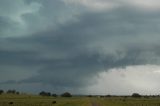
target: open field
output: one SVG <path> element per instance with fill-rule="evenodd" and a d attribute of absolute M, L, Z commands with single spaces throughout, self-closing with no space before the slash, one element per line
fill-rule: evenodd
<path fill-rule="evenodd" d="M 58 98 L 52 97 L 44 97 L 38 96 L 20 95 L 0 95 L 0 106 L 160 106 L 160 98 L 156 97 L 157 98 L 135 98 L 127 97 L 129 98 L 119 97 L 111 97 L 107 98 L 91 97 L 74 97 L 68 98 L 56 97 Z"/>

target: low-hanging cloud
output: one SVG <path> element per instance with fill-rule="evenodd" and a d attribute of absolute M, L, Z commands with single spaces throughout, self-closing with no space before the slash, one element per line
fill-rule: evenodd
<path fill-rule="evenodd" d="M 87 8 L 92 10 L 95 11 L 100 10 L 100 11 L 104 10 L 107 11 L 105 10 L 115 9 L 115 8 L 127 6 L 128 7 L 133 7 L 134 9 L 137 8 L 140 10 L 147 11 L 154 11 L 159 9 L 160 3 L 159 1 L 155 0 L 133 0 L 135 1 L 131 0 L 75 0 L 77 1 L 73 0 L 62 0 L 66 3 L 69 4 L 80 5 Z"/>
<path fill-rule="evenodd" d="M 25 22 L 24 26 L 20 26 L 24 29 L 21 34 L 17 32 L 8 36 L 7 28 L 11 32 L 15 32 L 14 28 L 19 32 L 19 24 L 18 25 L 14 23 L 12 15 L 2 16 L 0 14 L 0 31 L 2 29 L 0 43 L 0 71 L 1 75 L 7 76 L 0 78 L 3 88 L 11 87 L 12 84 L 23 84 L 30 87 L 24 89 L 21 85 L 21 89 L 28 91 L 29 90 L 34 91 L 36 90 L 31 89 L 34 84 L 37 85 L 37 89 L 40 90 L 39 87 L 49 90 L 54 88 L 59 90 L 59 92 L 67 89 L 74 92 L 77 91 L 73 89 L 79 89 L 79 92 L 85 92 L 81 89 L 95 84 L 97 82 L 93 79 L 98 75 L 105 70 L 116 68 L 138 65 L 152 64 L 153 65 L 159 65 L 160 61 L 159 54 L 159 49 L 160 45 L 159 40 L 159 20 L 160 16 L 157 11 L 151 12 L 137 11 L 137 9 L 130 8 L 126 6 L 117 7 L 108 11 L 99 10 L 99 11 L 84 10 L 82 6 L 76 8 L 70 4 L 66 4 L 62 1 L 57 0 L 53 1 L 49 0 L 45 1 L 41 0 L 32 0 L 28 1 L 23 0 L 23 5 L 28 9 L 33 11 L 28 13 L 24 13 L 21 17 L 21 21 Z M 15 22 L 19 23 L 19 19 Z M 116 0 L 113 2 L 118 3 Z M 36 4 L 36 7 L 32 6 Z M 46 88 L 42 85 L 46 85 Z M 9 77 L 8 80 L 5 78 Z M 99 2 L 95 0 L 94 2 Z"/>

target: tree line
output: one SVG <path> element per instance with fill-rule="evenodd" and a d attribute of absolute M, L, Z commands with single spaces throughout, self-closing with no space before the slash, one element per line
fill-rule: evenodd
<path fill-rule="evenodd" d="M 58 95 L 54 93 L 52 94 L 49 92 L 42 91 L 38 94 L 41 96 L 50 96 L 57 97 Z M 71 93 L 67 92 L 63 93 L 59 96 L 64 97 L 72 97 Z"/>
<path fill-rule="evenodd" d="M 4 90 L 0 90 L 0 95 L 4 93 L 9 94 L 15 94 L 19 95 L 20 93 L 18 91 L 14 90 L 8 90 L 5 92 Z"/>
<path fill-rule="evenodd" d="M 68 92 L 63 93 L 60 95 L 55 94 L 57 93 L 52 93 L 44 91 L 41 91 L 41 93 L 40 91 L 38 95 L 43 96 L 50 96 L 55 97 L 59 96 L 64 97 L 72 97 L 72 94 Z M 160 97 L 160 95 L 141 95 L 138 93 L 132 93 L 132 95 L 128 96 L 121 96 L 124 97 L 132 97 L 137 98 L 146 97 L 144 98 L 153 97 Z M 14 94 L 18 95 L 21 93 L 19 91 L 13 90 L 9 90 L 5 91 L 0 89 L 0 95 L 3 94 Z M 118 97 L 114 95 L 106 95 L 104 96 L 99 96 L 102 97 Z M 87 95 L 87 97 L 95 97 L 95 95 Z"/>
<path fill-rule="evenodd" d="M 15 90 L 9 90 L 5 91 L 0 89 L 0 95 L 3 94 L 15 94 L 19 95 L 21 93 Z M 54 97 L 60 96 L 56 94 L 57 93 L 52 93 L 44 91 L 39 92 L 39 95 L 42 96 L 50 96 Z M 67 92 L 63 93 L 60 95 L 62 98 L 63 97 L 72 97 L 71 93 Z"/>

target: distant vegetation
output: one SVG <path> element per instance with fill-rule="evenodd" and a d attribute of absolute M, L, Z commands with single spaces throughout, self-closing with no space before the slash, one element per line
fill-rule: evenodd
<path fill-rule="evenodd" d="M 22 94 L 18 91 L 14 90 L 9 90 L 5 91 L 0 89 L 0 95 L 5 94 L 12 94 L 19 95 Z M 58 97 L 58 96 L 56 93 L 52 93 L 44 91 L 40 91 L 42 92 L 39 92 L 39 96 L 49 96 L 47 97 L 51 96 L 54 97 Z M 71 93 L 67 92 L 63 93 L 60 95 L 59 96 L 64 97 L 72 97 Z"/>
<path fill-rule="evenodd" d="M 38 94 L 41 96 L 48 96 L 57 97 L 58 95 L 54 93 L 52 94 L 49 92 L 42 91 Z M 60 95 L 63 97 L 72 97 L 72 95 L 68 92 L 66 92 Z"/>
<path fill-rule="evenodd" d="M 19 94 L 19 92 L 15 90 L 9 90 L 5 93 L 10 94 Z"/>
<path fill-rule="evenodd" d="M 132 97 L 139 98 L 141 97 L 141 95 L 137 93 L 133 93 L 132 96 Z"/>
<path fill-rule="evenodd" d="M 19 95 L 20 93 L 18 91 L 14 90 L 8 90 L 5 92 L 4 90 L 0 90 L 0 95 L 4 93 L 9 94 L 15 94 Z"/>
<path fill-rule="evenodd" d="M 60 95 L 63 97 L 72 97 L 72 95 L 68 92 L 66 92 Z"/>
<path fill-rule="evenodd" d="M 51 96 L 51 94 L 52 93 L 43 91 L 38 94 L 41 96 Z"/>
<path fill-rule="evenodd" d="M 140 98 L 150 98 L 159 97 L 160 99 L 160 95 L 142 95 L 138 93 L 133 93 L 130 95 L 119 96 L 117 95 L 83 95 L 86 97 L 93 97 L 108 98 L 117 97 L 121 97 L 128 98 L 126 97 Z M 40 96 L 44 96 L 57 97 L 71 97 L 75 95 L 72 95 L 72 94 L 68 92 L 64 92 L 64 93 L 58 95 L 58 94 L 45 91 L 40 91 L 38 95 Z M 25 93 L 20 93 L 19 91 L 12 89 L 8 89 L 10 90 L 5 91 L 1 89 L 0 90 L 0 95 L 5 94 L 16 94 L 14 95 L 27 94 Z"/>
<path fill-rule="evenodd" d="M 0 90 L 0 95 L 3 93 L 5 92 L 2 90 Z"/>
<path fill-rule="evenodd" d="M 81 96 L 76 95 L 72 95 L 68 92 L 62 93 L 61 95 L 57 95 L 57 94 L 44 91 L 42 91 L 38 93 L 40 95 L 28 95 L 20 93 L 21 94 L 17 95 L 17 91 L 13 90 L 10 90 L 6 91 L 0 90 L 1 93 L 0 98 L 0 106 L 160 106 L 160 96 L 158 95 L 152 95 L 144 96 L 146 95 L 141 95 L 138 93 L 134 93 L 130 95 L 126 96 L 108 95 L 83 95 L 85 96 L 79 95 Z"/>
<path fill-rule="evenodd" d="M 52 94 L 53 97 L 57 97 L 59 95 L 56 94 Z"/>
<path fill-rule="evenodd" d="M 130 95 L 119 96 L 115 95 L 79 95 L 81 96 L 75 95 L 70 94 L 72 93 L 67 92 L 57 95 L 57 94 L 44 91 L 39 92 L 38 95 L 28 95 L 23 93 L 19 93 L 19 92 L 15 90 L 11 90 L 3 91 L 5 90 L 0 90 L 0 106 L 160 106 L 160 96 L 158 95 L 141 95 L 138 93 L 133 93 Z"/>

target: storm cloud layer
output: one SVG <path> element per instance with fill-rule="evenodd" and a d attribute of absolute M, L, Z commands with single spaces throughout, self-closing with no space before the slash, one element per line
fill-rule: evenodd
<path fill-rule="evenodd" d="M 156 0 L 141 1 L 137 0 L 133 1 L 129 0 L 76 0 L 13 0 L 1 0 L 0 3 L 0 84 L 1 82 L 0 88 L 5 89 L 15 88 L 24 91 L 35 92 L 33 91 L 48 90 L 58 92 L 63 92 L 65 89 L 75 93 L 88 93 L 88 87 L 91 91 L 95 89 L 89 86 L 98 85 L 99 81 L 96 76 L 102 75 L 99 73 L 108 73 L 108 70 L 115 69 L 119 70 L 118 68 L 122 69 L 128 67 L 146 66 L 149 67 L 153 65 L 159 66 L 160 62 L 160 45 L 159 41 L 160 37 L 160 22 L 159 7 L 160 3 Z M 107 84 L 109 79 L 105 79 Z M 109 91 L 108 93 L 112 93 L 115 91 Z M 119 86 L 118 84 L 113 86 Z M 112 82 L 112 78 L 110 82 Z"/>

